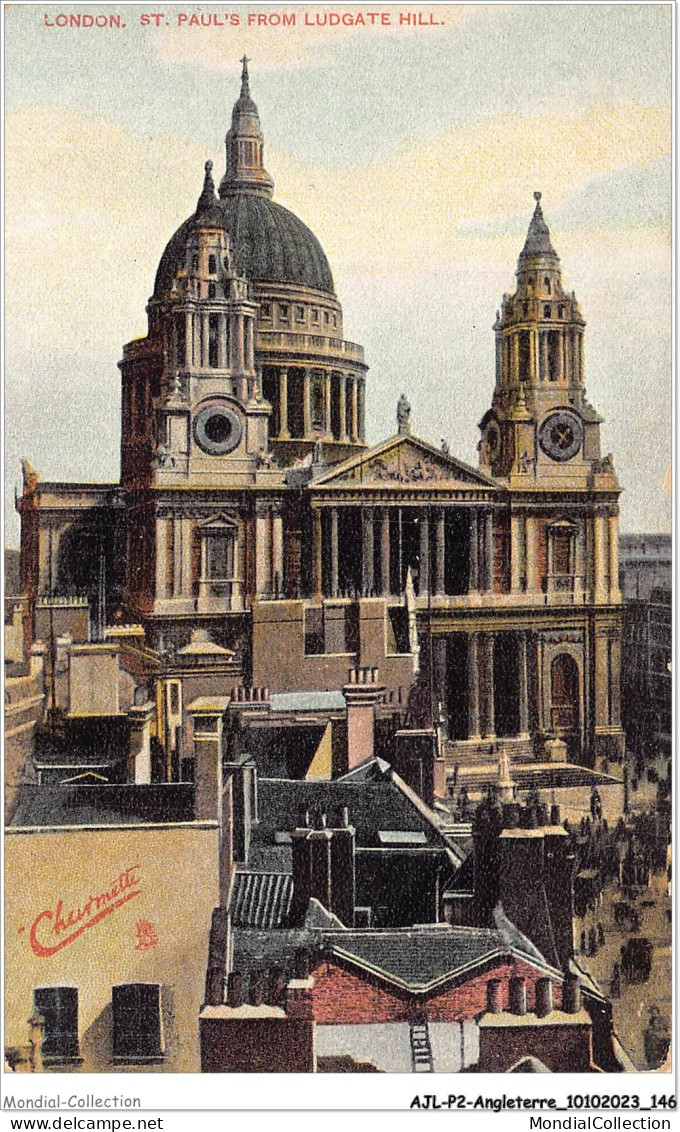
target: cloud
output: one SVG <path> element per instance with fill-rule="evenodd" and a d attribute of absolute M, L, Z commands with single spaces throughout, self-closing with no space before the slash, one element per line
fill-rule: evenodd
<path fill-rule="evenodd" d="M 413 35 L 413 26 L 400 20 L 401 15 L 414 17 L 414 8 L 390 6 L 374 8 L 363 6 L 319 6 L 296 6 L 244 10 L 227 14 L 194 12 L 192 24 L 190 12 L 174 15 L 174 23 L 161 29 L 153 40 L 159 60 L 170 65 L 191 66 L 215 72 L 233 72 L 235 48 L 256 60 L 258 71 L 298 71 L 302 68 L 322 68 L 332 63 L 338 43 L 360 37 L 400 37 Z M 440 34 L 443 28 L 454 27 L 473 16 L 476 9 L 465 6 L 434 5 L 417 14 L 429 17 L 431 13 Z M 223 20 L 223 25 L 201 26 L 200 20 L 216 16 Z M 373 21 L 368 14 L 372 12 L 380 18 Z M 385 16 L 390 21 L 386 24 L 381 21 Z"/>

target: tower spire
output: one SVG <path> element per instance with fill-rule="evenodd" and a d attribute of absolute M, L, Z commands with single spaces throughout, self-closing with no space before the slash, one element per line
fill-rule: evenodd
<path fill-rule="evenodd" d="M 518 267 L 521 270 L 527 260 L 532 257 L 550 258 L 559 264 L 559 258 L 551 244 L 550 233 L 541 206 L 542 193 L 536 190 L 533 195 L 536 202 L 535 208 L 529 226 L 524 246 L 520 254 Z"/>
<path fill-rule="evenodd" d="M 224 227 L 224 221 L 215 192 L 215 187 L 212 175 L 213 161 L 207 160 L 204 167 L 205 173 L 203 188 L 196 205 L 195 219 L 198 224 L 211 227 Z"/>
<path fill-rule="evenodd" d="M 251 97 L 248 67 L 249 59 L 246 54 L 242 57 L 241 86 L 240 95 L 233 107 L 231 127 L 226 136 L 226 173 L 220 185 L 220 196 L 224 197 L 246 192 L 272 197 L 273 191 L 273 180 L 264 167 L 263 158 L 264 141 L 257 107 Z"/>

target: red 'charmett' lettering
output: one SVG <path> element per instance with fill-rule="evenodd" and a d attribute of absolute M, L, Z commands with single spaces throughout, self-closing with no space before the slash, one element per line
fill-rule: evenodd
<path fill-rule="evenodd" d="M 141 865 L 137 862 L 119 874 L 109 888 L 96 895 L 90 894 L 82 906 L 65 910 L 62 899 L 58 901 L 54 910 L 49 908 L 40 912 L 31 925 L 29 936 L 30 946 L 36 955 L 43 958 L 51 956 L 72 942 L 87 930 L 142 892 L 141 880 L 138 874 Z"/>

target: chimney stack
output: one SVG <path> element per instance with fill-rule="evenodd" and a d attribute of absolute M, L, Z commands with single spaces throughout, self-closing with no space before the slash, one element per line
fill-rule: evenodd
<path fill-rule="evenodd" d="M 522 1016 L 527 1014 L 526 979 L 522 977 L 511 977 L 509 981 L 509 1009 L 511 1013 Z"/>
<path fill-rule="evenodd" d="M 333 913 L 348 927 L 354 926 L 355 904 L 355 830 L 349 823 L 349 816 L 346 806 L 335 811 L 333 827 L 329 827 L 327 814 L 317 809 L 312 816 L 312 826 L 298 826 L 292 833 L 293 893 L 291 919 L 293 924 L 301 925 L 304 921 L 310 899 L 315 898 L 329 911 Z M 305 810 L 299 814 L 298 820 L 304 820 L 308 816 Z"/>
<path fill-rule="evenodd" d="M 377 705 L 382 699 L 386 690 L 384 685 L 378 685 L 378 668 L 350 668 L 348 675 L 348 682 L 342 687 L 346 705 L 347 723 L 347 760 L 346 765 L 349 770 L 373 757 L 374 753 L 375 712 Z"/>
<path fill-rule="evenodd" d="M 535 987 L 536 1000 L 535 1013 L 540 1017 L 545 1017 L 552 1012 L 553 1008 L 552 985 L 550 978 L 546 977 L 537 979 Z"/>

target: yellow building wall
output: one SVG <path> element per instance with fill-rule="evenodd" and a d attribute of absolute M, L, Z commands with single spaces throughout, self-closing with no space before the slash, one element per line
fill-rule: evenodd
<path fill-rule="evenodd" d="M 57 829 L 38 832 L 7 830 L 5 839 L 5 1045 L 21 1047 L 27 1043 L 34 987 L 77 986 L 81 1061 L 72 1067 L 82 1072 L 128 1071 L 199 1072 L 198 1014 L 203 1000 L 212 910 L 218 903 L 218 827 L 211 822 L 184 825 L 90 829 Z M 163 1061 L 154 1064 L 121 1062 L 112 1060 L 112 986 L 129 982 L 160 983 L 165 1047 Z M 63 1071 L 69 1066 L 59 1063 L 54 1070 Z"/>

